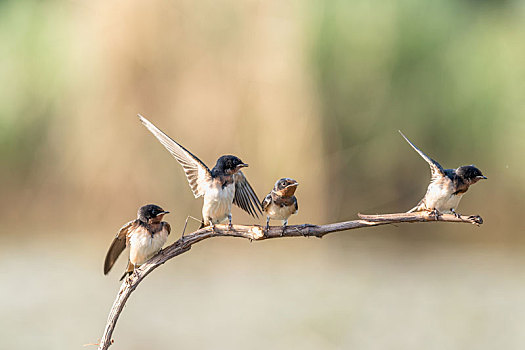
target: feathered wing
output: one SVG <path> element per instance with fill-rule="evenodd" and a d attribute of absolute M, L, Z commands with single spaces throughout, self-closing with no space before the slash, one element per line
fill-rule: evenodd
<path fill-rule="evenodd" d="M 254 217 L 258 218 L 258 214 L 257 211 L 262 214 L 261 205 L 255 192 L 251 186 L 248 182 L 242 171 L 238 171 L 238 172 L 234 174 L 235 192 L 233 203 Z"/>
<path fill-rule="evenodd" d="M 163 222 L 163 227 L 167 232 L 168 237 L 171 232 L 171 227 L 169 223 L 167 222 Z"/>
<path fill-rule="evenodd" d="M 271 204 L 272 201 L 271 194 L 268 194 L 264 199 L 261 204 L 263 212 L 264 211 L 265 211 L 267 207 Z"/>
<path fill-rule="evenodd" d="M 211 173 L 209 169 L 202 161 L 181 145 L 172 139 L 139 113 L 139 117 L 142 123 L 160 142 L 182 166 L 185 172 L 188 181 L 195 198 L 197 198 L 204 195 L 207 185 L 211 179 Z"/>
<path fill-rule="evenodd" d="M 133 220 L 124 225 L 119 231 L 112 243 L 106 255 L 104 265 L 104 273 L 105 275 L 110 271 L 118 257 L 126 247 L 128 234 L 136 225 L 137 220 Z"/>
<path fill-rule="evenodd" d="M 439 163 L 429 157 L 418 148 L 399 130 L 399 132 L 403 137 L 420 156 L 430 165 L 432 178 L 431 181 L 434 181 L 441 177 L 446 176 L 445 171 Z"/>

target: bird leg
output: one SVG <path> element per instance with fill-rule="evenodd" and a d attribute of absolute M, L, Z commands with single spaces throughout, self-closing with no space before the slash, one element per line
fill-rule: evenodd
<path fill-rule="evenodd" d="M 430 216 L 434 217 L 436 221 L 440 219 L 439 218 L 441 215 L 441 213 L 435 208 L 433 209 L 429 212 L 429 216 Z"/>
<path fill-rule="evenodd" d="M 210 227 L 211 228 L 213 233 L 217 233 L 215 225 L 212 220 L 212 218 L 208 218 L 208 222 Z"/>
<path fill-rule="evenodd" d="M 270 218 L 271 217 L 267 216 L 266 225 L 266 233 L 264 234 L 268 235 L 270 227 L 269 228 Z"/>
<path fill-rule="evenodd" d="M 454 209 L 455 208 L 451 208 L 450 210 L 456 218 L 461 219 L 461 215 L 457 213 Z"/>
<path fill-rule="evenodd" d="M 288 222 L 287 218 L 286 220 L 283 221 L 283 225 L 281 234 L 281 238 L 283 236 L 287 226 Z"/>
<path fill-rule="evenodd" d="M 228 228 L 230 231 L 233 229 L 232 222 L 232 215 L 230 214 L 229 213 L 228 218 L 229 221 Z"/>

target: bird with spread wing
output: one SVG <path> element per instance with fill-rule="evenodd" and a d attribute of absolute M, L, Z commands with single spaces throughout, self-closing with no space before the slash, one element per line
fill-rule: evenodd
<path fill-rule="evenodd" d="M 241 169 L 248 166 L 236 156 L 230 155 L 221 156 L 211 170 L 197 157 L 188 150 L 168 136 L 143 116 L 139 115 L 140 120 L 143 124 L 173 156 L 183 168 L 190 186 L 195 198 L 203 197 L 204 201 L 202 209 L 202 227 L 218 224 L 228 219 L 230 229 L 232 224 L 231 207 L 233 203 L 254 217 L 258 218 L 258 212 L 262 214 L 260 203 L 255 192 L 244 175 Z"/>

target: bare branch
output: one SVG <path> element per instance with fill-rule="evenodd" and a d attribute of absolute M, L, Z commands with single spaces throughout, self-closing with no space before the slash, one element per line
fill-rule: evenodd
<path fill-rule="evenodd" d="M 138 269 L 128 278 L 123 283 L 111 309 L 104 332 L 99 344 L 99 350 L 105 350 L 113 343 L 111 337 L 118 319 L 128 298 L 142 280 L 155 269 L 169 260 L 190 250 L 192 245 L 209 238 L 225 236 L 245 238 L 256 241 L 274 238 L 312 236 L 320 238 L 329 233 L 361 228 L 396 223 L 439 222 L 469 223 L 479 225 L 484 222 L 479 216 L 457 217 L 451 214 L 444 214 L 436 217 L 424 212 L 406 213 L 371 215 L 358 214 L 361 219 L 324 225 L 314 225 L 308 224 L 288 226 L 284 229 L 280 226 L 272 226 L 267 233 L 262 226 L 256 225 L 249 226 L 241 225 L 234 225 L 231 231 L 227 225 L 216 225 L 214 231 L 209 227 L 203 228 L 183 237 L 161 251 Z"/>

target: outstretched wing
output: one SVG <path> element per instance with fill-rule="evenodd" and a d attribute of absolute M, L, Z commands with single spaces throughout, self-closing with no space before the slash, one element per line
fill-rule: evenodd
<path fill-rule="evenodd" d="M 111 269 L 117 259 L 122 252 L 125 248 L 128 234 L 135 226 L 137 220 L 133 220 L 124 225 L 119 231 L 112 243 L 107 253 L 104 264 L 104 274 L 106 275 Z"/>
<path fill-rule="evenodd" d="M 439 178 L 446 176 L 445 172 L 441 165 L 436 161 L 432 159 L 429 157 L 418 148 L 399 130 L 398 129 L 399 132 L 403 137 L 411 146 L 414 150 L 418 152 L 421 157 L 430 165 L 431 171 L 432 181 L 436 180 Z"/>
<path fill-rule="evenodd" d="M 251 186 L 248 182 L 242 171 L 238 171 L 238 172 L 234 174 L 235 192 L 233 203 L 254 217 L 258 217 L 257 211 L 262 214 L 261 205 L 256 194 Z"/>
<path fill-rule="evenodd" d="M 195 198 L 197 198 L 204 195 L 207 185 L 211 179 L 211 173 L 208 167 L 199 159 L 189 151 L 168 136 L 140 114 L 138 116 L 143 124 L 160 142 L 173 156 L 182 166 L 185 172 L 186 176 Z"/>

